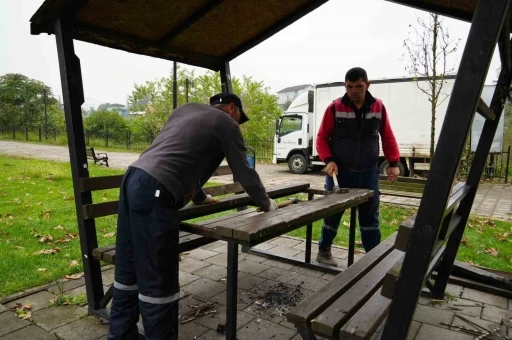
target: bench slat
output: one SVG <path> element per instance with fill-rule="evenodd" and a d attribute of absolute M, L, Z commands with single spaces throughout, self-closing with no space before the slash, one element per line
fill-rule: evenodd
<path fill-rule="evenodd" d="M 370 299 L 365 305 L 360 308 L 348 322 L 344 325 L 339 334 L 339 338 L 345 340 L 359 340 L 363 339 L 365 340 L 370 339 L 384 319 L 385 319 L 391 303 L 391 300 L 381 295 L 381 289 L 379 289 Z"/>
<path fill-rule="evenodd" d="M 221 198 L 219 202 L 210 204 L 200 205 L 189 204 L 181 209 L 180 210 L 180 218 L 184 220 L 220 212 L 234 208 L 247 205 L 253 203 L 252 199 L 245 193 L 237 195 Z M 112 215 L 116 214 L 118 210 L 118 201 L 111 201 L 109 202 L 95 203 L 82 206 L 84 217 L 85 220 Z M 299 184 L 290 184 L 279 187 L 275 187 L 267 189 L 268 196 L 272 198 L 277 198 L 302 192 L 309 188 L 310 183 L 301 183 Z"/>
<path fill-rule="evenodd" d="M 119 188 L 121 184 L 122 179 L 124 175 L 113 175 L 111 176 L 100 176 L 96 177 L 80 178 L 79 182 L 81 192 L 93 191 Z"/>
<path fill-rule="evenodd" d="M 380 287 L 385 276 L 389 269 L 398 261 L 403 258 L 404 253 L 394 249 L 389 255 L 384 258 L 372 269 L 332 304 L 319 315 L 311 321 L 311 328 L 315 333 L 324 335 L 330 337 L 334 337 L 345 323 L 356 313 L 358 309 L 362 307 Z"/>
<path fill-rule="evenodd" d="M 403 259 L 399 261 L 386 273 L 382 287 L 381 294 L 385 297 L 391 299 L 393 298 L 394 291 L 397 280 L 403 263 Z M 445 251 L 445 247 L 438 247 L 438 249 L 434 249 L 434 255 L 429 264 L 425 278 L 428 278 L 431 274 L 438 262 L 441 258 Z M 439 244 L 442 245 L 442 243 Z"/>
<path fill-rule="evenodd" d="M 193 234 L 186 232 L 180 231 L 179 246 L 179 252 L 185 252 L 216 241 L 216 239 L 213 239 L 199 235 Z M 92 253 L 94 258 L 101 261 L 111 264 L 115 264 L 115 245 L 107 246 L 93 249 Z"/>
<path fill-rule="evenodd" d="M 307 328 L 311 320 L 322 312 L 328 306 L 342 295 L 356 282 L 367 273 L 380 261 L 392 251 L 397 233 L 395 232 L 347 269 L 333 279 L 319 290 L 307 298 L 301 303 L 289 311 L 286 316 L 287 321 L 301 327 Z"/>
<path fill-rule="evenodd" d="M 401 183 L 407 183 L 424 184 L 422 185 L 426 184 L 426 179 L 416 178 L 404 177 L 400 176 L 396 181 L 396 182 Z M 380 175 L 379 178 L 380 181 L 386 181 L 388 180 L 388 176 L 384 175 Z"/>
<path fill-rule="evenodd" d="M 215 186 L 204 188 L 202 189 L 206 192 L 205 193 L 215 197 L 216 196 L 239 192 L 244 192 L 244 190 L 242 186 L 239 182 L 235 183 L 232 183 L 223 185 Z"/>
<path fill-rule="evenodd" d="M 212 178 L 214 176 L 221 176 L 228 175 L 232 174 L 231 167 L 230 169 L 229 165 L 222 165 L 217 168 L 217 170 L 212 174 Z"/>

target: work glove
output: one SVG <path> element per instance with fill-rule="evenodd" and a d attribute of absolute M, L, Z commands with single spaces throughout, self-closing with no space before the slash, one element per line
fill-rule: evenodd
<path fill-rule="evenodd" d="M 217 198 L 215 198 L 208 194 L 206 198 L 206 199 L 199 203 L 200 204 L 208 204 L 220 202 L 219 201 Z"/>
<path fill-rule="evenodd" d="M 270 199 L 270 205 L 267 211 L 277 210 L 278 208 L 277 203 L 272 199 Z"/>

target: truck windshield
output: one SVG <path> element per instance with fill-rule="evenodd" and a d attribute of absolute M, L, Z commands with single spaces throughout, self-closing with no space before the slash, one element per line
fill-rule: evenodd
<path fill-rule="evenodd" d="M 279 126 L 278 136 L 283 136 L 296 131 L 301 131 L 302 129 L 302 117 L 298 116 L 286 116 L 281 119 L 280 128 Z"/>

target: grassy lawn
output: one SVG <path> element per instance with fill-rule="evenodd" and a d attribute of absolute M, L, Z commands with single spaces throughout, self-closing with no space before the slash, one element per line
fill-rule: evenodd
<path fill-rule="evenodd" d="M 69 163 L 17 158 L 0 154 L 0 274 L 0 297 L 83 271 L 79 242 L 70 169 Z M 472 219 L 466 232 L 466 237 L 459 253 L 459 260 L 502 270 L 510 270 L 512 254 L 512 227 L 509 223 L 479 219 Z M 382 204 L 381 217 L 383 238 L 389 236 L 401 222 L 414 213 L 414 209 Z M 101 247 L 115 242 L 116 216 L 110 216 L 96 220 L 98 240 Z M 117 200 L 118 190 L 94 192 L 93 202 Z M 120 174 L 124 171 L 95 166 L 90 166 L 90 176 L 96 176 Z M 342 222 L 336 244 L 345 245 L 348 238 L 348 212 Z M 321 226 L 321 220 L 314 225 L 314 239 L 318 240 Z M 294 236 L 305 237 L 305 229 L 300 229 L 289 234 Z M 211 215 L 200 219 L 211 218 Z M 217 215 L 233 212 L 229 211 Z"/>
<path fill-rule="evenodd" d="M 460 246 L 457 258 L 460 261 L 472 264 L 504 271 L 511 271 L 512 265 L 512 224 L 508 222 L 487 219 L 471 216 L 466 228 L 464 237 Z M 397 230 L 400 223 L 410 217 L 416 212 L 416 208 L 408 208 L 389 204 L 381 203 L 380 215 L 382 239 L 384 239 Z M 334 243 L 341 246 L 348 247 L 350 213 L 347 211 L 344 215 Z M 321 231 L 322 221 L 316 221 L 313 226 L 313 240 L 319 240 Z M 288 234 L 297 237 L 305 238 L 306 232 L 305 228 L 300 228 Z M 361 244 L 359 229 L 356 232 L 356 250 L 365 251 Z"/>

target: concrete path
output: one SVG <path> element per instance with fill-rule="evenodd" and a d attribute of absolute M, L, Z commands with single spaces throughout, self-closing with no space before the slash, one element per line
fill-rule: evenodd
<path fill-rule="evenodd" d="M 479 216 L 511 221 L 512 219 L 512 186 L 503 184 L 480 184 L 472 209 L 472 213 Z M 0 153 L 11 155 L 68 162 L 69 160 L 69 152 L 67 147 L 25 143 L 8 141 L 0 141 Z M 308 173 L 301 175 L 292 174 L 285 165 L 261 164 L 257 164 L 256 169 L 262 180 L 266 184 L 276 181 L 283 182 L 310 182 L 312 187 L 323 189 L 324 181 L 324 175 L 320 172 Z M 140 156 L 136 153 L 112 152 L 108 151 L 109 164 L 112 168 L 125 169 Z M 418 206 L 420 201 L 419 199 L 382 195 L 380 200 L 384 202 L 412 206 Z M 221 182 L 232 182 L 232 176 L 223 176 L 212 179 Z M 106 152 L 98 148 L 96 152 Z"/>
<path fill-rule="evenodd" d="M 297 340 L 301 339 L 292 325 L 284 319 L 290 304 L 301 301 L 321 288 L 335 276 L 330 274 L 291 265 L 248 254 L 239 255 L 239 267 L 238 340 L 266 339 Z M 54 284 L 23 294 L 18 294 L 3 300 L 0 305 L 0 340 L 39 339 L 89 340 L 106 339 L 109 325 L 88 314 L 86 305 L 48 307 L 49 301 L 59 295 L 59 288 Z M 225 322 L 227 245 L 222 240 L 194 250 L 183 256 L 180 266 L 179 279 L 181 288 L 180 315 L 190 311 L 192 306 L 208 302 L 214 303 L 215 313 L 198 317 L 191 321 L 180 325 L 179 338 L 189 340 L 225 339 L 225 336 L 216 332 L 218 324 Z M 456 300 L 432 305 L 430 299 L 420 298 L 408 339 L 423 340 L 441 339 L 460 340 L 470 340 L 475 338 L 441 324 L 441 322 L 471 327 L 455 315 L 460 315 L 489 329 L 499 328 L 502 335 L 512 336 L 512 329 L 502 325 L 502 320 L 512 319 L 512 300 L 498 296 L 455 285 L 449 285 L 447 290 Z M 278 255 L 304 258 L 304 240 L 288 237 L 279 237 L 256 247 Z M 85 293 L 84 279 L 63 282 L 62 287 L 63 295 L 76 295 Z M 31 320 L 22 320 L 10 309 L 19 304 L 32 304 Z M 340 266 L 346 266 L 347 250 L 337 247 L 332 250 Z M 105 288 L 113 282 L 113 268 L 102 271 Z M 265 296 L 270 296 L 279 294 L 286 303 L 275 305 L 265 300 Z M 365 255 L 356 253 L 356 260 Z M 317 251 L 317 246 L 313 244 L 313 251 Z"/>

